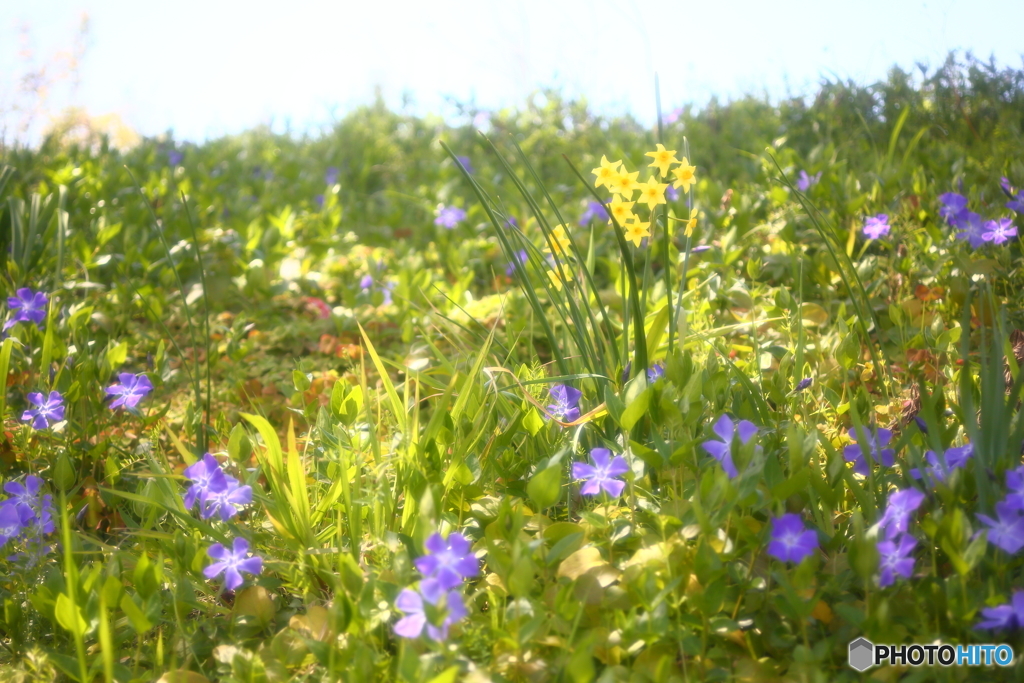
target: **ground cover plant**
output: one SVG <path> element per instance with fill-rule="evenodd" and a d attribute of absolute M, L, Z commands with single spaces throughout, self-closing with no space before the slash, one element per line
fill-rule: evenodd
<path fill-rule="evenodd" d="M 547 92 L 516 112 L 466 112 L 466 126 L 404 116 L 377 105 L 354 112 L 328 133 L 303 139 L 257 131 L 196 146 L 162 138 L 118 151 L 99 138 L 48 137 L 39 148 L 4 148 L 0 181 L 0 267 L 6 300 L 0 356 L 2 437 L 0 523 L 0 680 L 149 681 L 760 681 L 1017 679 L 1021 666 L 977 668 L 881 666 L 860 674 L 847 665 L 847 644 L 862 635 L 877 643 L 1024 643 L 1024 464 L 1020 218 L 1024 210 L 1024 72 L 967 60 L 915 76 L 897 71 L 879 85 L 826 84 L 812 101 L 741 101 L 667 113 L 653 131 L 627 119 L 605 119 Z"/>

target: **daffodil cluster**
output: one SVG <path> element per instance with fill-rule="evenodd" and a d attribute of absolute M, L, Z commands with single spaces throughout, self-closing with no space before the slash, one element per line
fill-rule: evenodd
<path fill-rule="evenodd" d="M 605 187 L 612 195 L 608 205 L 609 216 L 623 229 L 626 240 L 639 247 L 643 239 L 651 237 L 650 228 L 656 206 L 667 203 L 666 194 L 670 183 L 660 181 L 674 175 L 675 180 L 671 181 L 672 187 L 689 194 L 691 186 L 696 183 L 695 167 L 690 164 L 687 158 L 677 159 L 675 150 L 669 150 L 659 143 L 654 150 L 645 154 L 653 160 L 648 166 L 656 171 L 644 181 L 639 180 L 640 171 L 630 172 L 621 161 L 609 161 L 606 156 L 602 156 L 600 165 L 591 172 L 595 175 L 595 188 Z M 649 220 L 644 221 L 635 212 L 639 205 L 647 205 Z M 687 235 L 691 233 L 696 221 L 691 218 L 687 223 Z"/>

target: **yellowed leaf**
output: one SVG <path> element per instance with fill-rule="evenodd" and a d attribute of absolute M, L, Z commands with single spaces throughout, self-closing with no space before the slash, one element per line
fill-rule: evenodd
<path fill-rule="evenodd" d="M 565 559 L 560 565 L 557 573 L 558 577 L 565 577 L 571 580 L 575 580 L 590 570 L 607 564 L 601 556 L 599 549 L 593 546 L 588 546 L 575 552 Z"/>

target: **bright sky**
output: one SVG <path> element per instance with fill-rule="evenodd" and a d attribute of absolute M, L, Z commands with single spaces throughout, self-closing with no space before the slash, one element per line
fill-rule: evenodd
<path fill-rule="evenodd" d="M 585 96 L 595 109 L 609 113 L 631 112 L 645 121 L 654 122 L 654 72 L 660 73 L 663 109 L 754 92 L 778 96 L 810 93 L 824 77 L 868 82 L 883 78 L 891 65 L 940 64 L 950 49 L 969 50 L 986 60 L 993 55 L 1000 66 L 1022 67 L 1024 2 L 1001 0 L 720 1 L 540 0 L 421 0 L 241 2 L 178 0 L 174 3 L 106 0 L 0 1 L 0 113 L 32 101 L 19 93 L 21 76 L 48 63 L 47 79 L 68 72 L 58 53 L 71 53 L 83 13 L 90 25 L 76 83 L 64 78 L 51 87 L 44 105 L 50 113 L 75 104 L 95 115 L 115 113 L 144 135 L 156 135 L 173 128 L 178 139 L 200 140 L 270 122 L 276 130 L 314 130 L 373 98 L 378 87 L 391 107 L 401 108 L 407 96 L 412 112 L 454 115 L 446 100 L 473 101 L 484 110 L 519 105 L 536 88 L 555 85 L 570 95 Z M 17 122 L 7 113 L 7 136 Z"/>

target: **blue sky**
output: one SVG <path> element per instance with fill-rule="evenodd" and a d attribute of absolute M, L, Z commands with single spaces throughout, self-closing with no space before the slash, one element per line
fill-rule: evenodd
<path fill-rule="evenodd" d="M 663 108 L 756 92 L 778 96 L 810 93 L 824 77 L 869 82 L 883 77 L 892 65 L 940 64 L 949 50 L 970 50 L 983 59 L 993 55 L 1000 65 L 1022 67 L 1024 2 L 981 0 L 814 2 L 778 0 L 774 2 L 635 2 L 603 0 L 536 0 L 403 2 L 231 2 L 180 0 L 174 3 L 102 0 L 53 0 L 19 3 L 9 0 L 0 6 L 0 110 L 7 110 L 7 128 L 12 129 L 10 104 L 27 100 L 18 94 L 18 79 L 32 67 L 49 64 L 48 78 L 68 72 L 58 53 L 70 51 L 83 13 L 89 16 L 89 30 L 76 81 L 66 78 L 53 83 L 43 104 L 49 114 L 75 104 L 95 115 L 115 113 L 143 135 L 157 135 L 172 127 L 178 139 L 198 140 L 271 122 L 276 130 L 317 130 L 381 91 L 389 105 L 453 116 L 447 98 L 474 102 L 485 110 L 517 105 L 540 86 L 557 86 L 570 95 L 585 96 L 595 109 L 610 113 L 630 112 L 646 121 L 654 121 L 653 73 L 660 73 Z M 46 116 L 35 116 L 36 130 Z"/>

